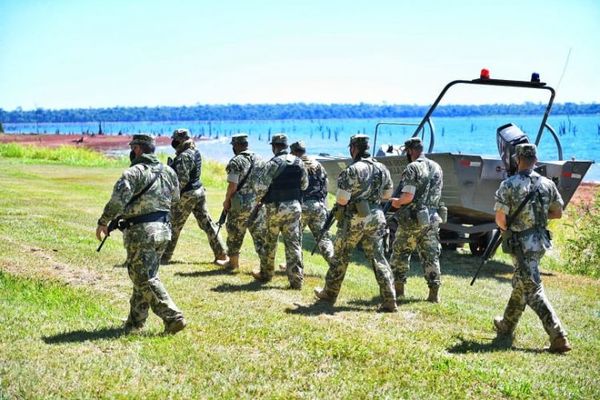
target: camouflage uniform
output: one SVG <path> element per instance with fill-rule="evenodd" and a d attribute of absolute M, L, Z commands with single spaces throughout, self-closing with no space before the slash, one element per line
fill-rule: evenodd
<path fill-rule="evenodd" d="M 319 162 L 313 158 L 304 154 L 300 157 L 303 162 L 307 170 L 309 183 L 307 189 L 303 191 L 302 214 L 302 231 L 307 224 L 316 241 L 328 216 L 328 212 L 326 202 L 328 182 L 327 174 L 325 170 Z M 328 263 L 333 255 L 333 244 L 329 232 L 326 232 L 317 245 L 324 258 Z M 303 141 L 294 142 L 290 147 L 292 152 L 299 151 L 304 152 L 306 149 Z"/>
<path fill-rule="evenodd" d="M 279 234 L 282 234 L 285 247 L 286 267 L 288 279 L 292 288 L 300 289 L 303 282 L 303 273 L 301 223 L 302 208 L 300 203 L 301 191 L 306 189 L 308 185 L 308 178 L 306 169 L 302 161 L 296 156 L 288 154 L 286 150 L 281 150 L 270 160 L 266 163 L 261 178 L 261 184 L 263 188 L 268 188 L 267 194 L 263 198 L 264 207 L 266 210 L 267 234 L 265 246 L 266 265 L 262 266 L 258 277 L 264 281 L 269 281 L 273 277 L 276 251 Z M 297 175 L 288 180 L 289 192 L 297 190 L 297 199 L 279 200 L 267 200 L 274 192 L 274 184 L 277 178 L 282 178 L 289 171 L 297 169 Z M 272 136 L 271 144 L 287 144 L 287 137 L 281 133 Z"/>
<path fill-rule="evenodd" d="M 362 241 L 363 249 L 374 270 L 384 304 L 392 304 L 395 311 L 395 295 L 392 272 L 388 263 L 384 256 L 383 239 L 386 232 L 386 222 L 379 203 L 385 198 L 389 198 L 393 189 L 393 184 L 388 169 L 382 164 L 370 157 L 364 157 L 357 160 L 340 173 L 337 179 L 338 192 L 337 197 L 343 196 L 350 201 L 344 208 L 343 216 L 337 225 L 338 230 L 334 242 L 334 254 L 330 262 L 323 290 L 315 290 L 316 297 L 334 302 L 337 298 L 348 266 L 350 256 L 354 248 Z M 370 205 L 368 215 L 362 217 L 358 214 L 356 204 L 364 200 Z M 351 138 L 351 144 L 360 141 L 367 141 L 368 137 L 361 135 L 356 135 Z"/>
<path fill-rule="evenodd" d="M 416 248 L 424 271 L 424 276 L 429 288 L 437 288 L 441 285 L 440 266 L 439 259 L 441 248 L 439 238 L 439 224 L 441 220 L 437 212 L 440 204 L 443 181 L 443 174 L 440 165 L 422 155 L 417 159 L 409 163 L 403 172 L 400 184 L 404 193 L 411 193 L 415 196 L 410 203 L 400 208 L 397 213 L 398 227 L 393 245 L 393 251 L 390 261 L 396 283 L 405 284 L 410 266 L 410 258 Z M 419 223 L 417 216 L 418 210 L 428 210 L 429 220 Z M 409 145 L 419 142 L 421 140 L 408 140 Z"/>
<path fill-rule="evenodd" d="M 257 181 L 264 166 L 264 161 L 256 154 L 248 150 L 244 150 L 232 158 L 228 163 L 226 167 L 227 177 L 227 181 L 238 184 L 248 175 L 244 184 L 236 193 L 231 207 L 228 212 L 226 225 L 227 233 L 228 256 L 238 256 L 241 248 L 246 231 L 248 229 L 253 239 L 255 250 L 261 261 L 261 265 L 265 265 L 266 231 L 266 221 L 264 208 L 260 209 L 255 220 L 248 227 L 248 221 L 251 214 L 256 205 L 257 191 Z M 252 169 L 249 176 L 248 174 L 252 164 Z M 246 135 L 238 135 L 245 139 Z"/>
<path fill-rule="evenodd" d="M 158 276 L 159 260 L 171 237 L 171 231 L 167 221 L 160 221 L 137 223 L 123 230 L 124 243 L 127 253 L 126 264 L 129 276 L 133 283 L 133 291 L 130 301 L 130 311 L 127 323 L 130 327 L 142 327 L 147 319 L 149 306 L 163 320 L 166 326 L 183 320 L 183 315 L 168 294 Z M 179 187 L 177 177 L 170 168 L 164 168 L 154 154 L 143 154 L 132 161 L 132 165 L 127 169 L 116 183 L 110 200 L 106 205 L 97 225 L 106 226 L 110 221 L 119 215 L 126 219 L 142 216 L 157 212 L 164 212 L 168 215 L 171 208 L 171 202 L 179 200 Z M 146 192 L 130 204 L 128 204 L 134 195 L 143 190 L 161 169 L 159 177 Z M 135 135 L 131 144 L 138 144 L 140 140 L 150 142 L 151 138 L 145 135 Z"/>
<path fill-rule="evenodd" d="M 193 212 L 199 226 L 207 235 L 215 259 L 225 258 L 226 254 L 225 242 L 217 234 L 217 227 L 211 218 L 207 209 L 205 191 L 200 181 L 202 160 L 199 152 L 195 147 L 195 143 L 189 136 L 189 132 L 185 129 L 178 129 L 173 134 L 173 139 L 181 141 L 176 149 L 176 157 L 170 165 L 175 171 L 178 177 L 181 191 L 181 200 L 172 204 L 172 238 L 165 251 L 162 261 L 167 262 L 171 259 L 178 241 L 180 233 L 191 212 Z"/>
<path fill-rule="evenodd" d="M 494 210 L 500 210 L 507 216 L 513 214 L 527 194 L 537 186 L 537 192 L 525 206 L 510 226 L 512 234 L 511 240 L 515 245 L 511 255 L 515 270 L 512 280 L 513 290 L 502 319 L 502 328 L 510 333 L 514 330 L 527 304 L 536 312 L 551 340 L 564 337 L 566 333 L 545 294 L 540 275 L 539 263 L 546 250 L 550 249 L 551 245 L 549 233 L 546 229 L 549 209 L 562 208 L 564 204 L 556 186 L 552 181 L 531 170 L 523 170 L 502 182 L 495 196 L 496 201 Z M 535 153 L 535 149 L 532 144 L 517 146 L 517 155 L 526 151 Z"/>

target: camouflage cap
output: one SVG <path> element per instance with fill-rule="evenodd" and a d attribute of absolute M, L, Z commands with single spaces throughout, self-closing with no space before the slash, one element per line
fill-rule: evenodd
<path fill-rule="evenodd" d="M 230 144 L 247 144 L 248 142 L 248 135 L 245 133 L 239 133 L 241 134 L 232 135 Z"/>
<path fill-rule="evenodd" d="M 144 144 L 151 145 L 155 146 L 155 140 L 152 136 L 144 134 L 135 134 L 137 135 L 133 135 L 132 139 L 129 143 L 130 147 L 132 145 L 140 145 Z"/>
<path fill-rule="evenodd" d="M 179 129 L 174 130 L 171 138 L 173 139 L 184 140 L 190 139 L 190 133 L 188 129 L 183 128 L 179 128 Z"/>
<path fill-rule="evenodd" d="M 272 136 L 270 144 L 278 144 L 287 146 L 287 137 L 285 134 L 279 133 L 277 134 L 275 134 Z"/>
<path fill-rule="evenodd" d="M 358 134 L 351 136 L 349 144 L 349 146 L 354 145 L 361 145 L 367 147 L 369 146 L 369 136 L 362 134 Z"/>
<path fill-rule="evenodd" d="M 304 142 L 304 141 L 301 140 L 299 141 L 292 143 L 290 147 L 291 151 L 306 151 L 306 146 Z"/>
<path fill-rule="evenodd" d="M 417 137 L 412 137 L 405 141 L 404 145 L 405 149 L 420 148 L 424 147 L 423 146 L 423 143 L 421 139 Z"/>
<path fill-rule="evenodd" d="M 519 156 L 526 158 L 537 158 L 537 152 L 536 145 L 532 143 L 523 143 L 525 144 L 520 144 L 516 146 L 516 155 Z"/>

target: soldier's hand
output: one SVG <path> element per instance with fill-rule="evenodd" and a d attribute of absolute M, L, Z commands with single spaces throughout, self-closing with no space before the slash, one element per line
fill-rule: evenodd
<path fill-rule="evenodd" d="M 96 231 L 96 236 L 99 241 L 103 240 L 102 239 L 102 235 L 103 233 L 105 238 L 108 234 L 108 227 L 105 225 L 98 225 Z"/>
<path fill-rule="evenodd" d="M 231 206 L 231 200 L 226 200 L 223 202 L 223 206 L 224 210 L 229 211 L 229 210 Z"/>
<path fill-rule="evenodd" d="M 401 206 L 400 198 L 390 198 L 391 203 L 393 208 L 399 209 Z"/>

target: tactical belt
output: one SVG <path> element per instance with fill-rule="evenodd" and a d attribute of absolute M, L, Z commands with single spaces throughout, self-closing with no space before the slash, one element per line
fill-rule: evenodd
<path fill-rule="evenodd" d="M 547 229 L 546 228 L 539 226 L 541 227 L 535 227 L 534 225 L 534 227 L 526 229 L 522 231 L 511 231 L 513 237 L 517 237 L 520 238 L 525 236 L 531 233 L 538 232 L 543 232 Z"/>
<path fill-rule="evenodd" d="M 196 181 L 196 182 L 192 184 L 188 183 L 180 192 L 180 194 L 183 194 L 190 191 L 195 190 L 202 188 L 202 184 L 198 181 Z"/>
<path fill-rule="evenodd" d="M 130 228 L 132 226 L 143 223 L 156 222 L 169 222 L 169 211 L 157 211 L 146 214 L 125 219 L 119 222 L 119 229 L 122 230 Z"/>

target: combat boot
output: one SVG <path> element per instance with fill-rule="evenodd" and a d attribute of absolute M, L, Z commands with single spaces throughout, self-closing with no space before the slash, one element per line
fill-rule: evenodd
<path fill-rule="evenodd" d="M 397 307 L 396 302 L 392 300 L 389 300 L 382 303 L 377 310 L 377 312 L 384 313 L 390 313 L 395 312 L 397 311 Z"/>
<path fill-rule="evenodd" d="M 260 270 L 253 270 L 251 273 L 251 274 L 256 280 L 261 282 L 264 283 L 271 281 L 271 278 L 269 277 L 265 277 Z"/>
<path fill-rule="evenodd" d="M 503 318 L 504 317 L 496 316 L 493 321 L 495 330 L 499 335 L 512 335 L 513 333 L 513 329 L 509 328 Z"/>
<path fill-rule="evenodd" d="M 187 323 L 184 318 L 182 318 L 169 322 L 165 322 L 165 328 L 163 333 L 173 335 L 182 330 L 186 327 Z"/>
<path fill-rule="evenodd" d="M 405 298 L 405 294 L 404 289 L 405 291 L 405 287 L 404 283 L 400 282 L 395 282 L 394 285 L 395 290 L 396 294 L 396 299 L 398 300 L 403 299 Z"/>
<path fill-rule="evenodd" d="M 230 257 L 226 256 L 228 255 L 223 254 L 222 256 L 216 257 L 213 263 L 220 266 L 225 267 L 229 265 L 230 263 Z M 228 269 L 230 268 L 228 267 L 227 267 Z"/>
<path fill-rule="evenodd" d="M 134 323 L 128 319 L 126 320 L 125 320 L 123 325 L 122 328 L 126 333 L 138 333 L 142 331 L 144 327 L 144 323 Z"/>
<path fill-rule="evenodd" d="M 235 271 L 239 270 L 239 255 L 233 255 L 223 260 L 217 260 L 215 261 L 217 265 L 222 266 L 225 270 L 230 271 Z"/>
<path fill-rule="evenodd" d="M 434 303 L 438 303 L 440 302 L 439 293 L 439 287 L 430 287 L 429 290 L 429 295 L 427 299 L 427 301 Z"/>
<path fill-rule="evenodd" d="M 571 350 L 572 348 L 568 340 L 565 336 L 560 336 L 552 340 L 550 345 L 547 349 L 548 351 L 552 353 L 556 353 L 560 354 L 565 353 Z"/>
<path fill-rule="evenodd" d="M 324 288 L 314 288 L 314 293 L 318 300 L 328 302 L 333 304 L 336 300 L 336 298 L 328 294 Z"/>

